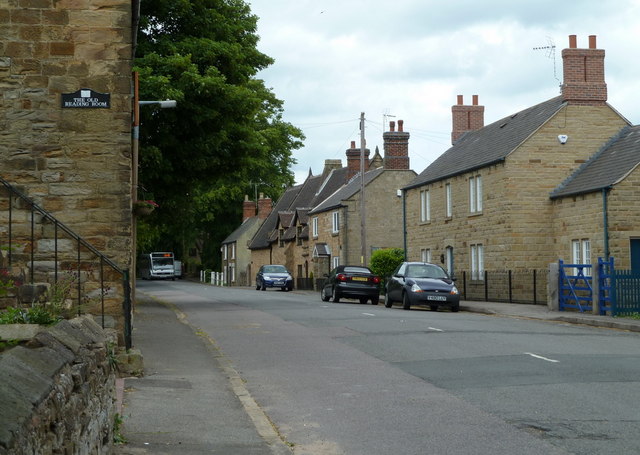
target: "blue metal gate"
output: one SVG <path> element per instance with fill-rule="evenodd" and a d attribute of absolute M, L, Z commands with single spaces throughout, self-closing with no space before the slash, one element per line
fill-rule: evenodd
<path fill-rule="evenodd" d="M 593 300 L 592 275 L 592 268 L 591 264 L 566 264 L 560 259 L 559 264 L 559 310 L 564 311 L 567 309 L 576 309 L 583 312 L 592 310 Z"/>

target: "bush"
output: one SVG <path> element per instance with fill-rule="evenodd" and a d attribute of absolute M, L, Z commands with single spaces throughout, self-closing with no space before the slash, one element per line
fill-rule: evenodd
<path fill-rule="evenodd" d="M 384 292 L 386 280 L 404 260 L 404 249 L 392 248 L 390 249 L 383 249 L 374 251 L 371 257 L 370 264 L 370 269 L 381 278 L 381 288 Z"/>

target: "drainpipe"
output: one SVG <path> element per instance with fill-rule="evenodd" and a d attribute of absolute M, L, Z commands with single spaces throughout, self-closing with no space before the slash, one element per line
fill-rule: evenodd
<path fill-rule="evenodd" d="M 407 241 L 406 218 L 406 190 L 401 188 L 402 196 L 402 213 L 403 239 L 404 261 L 407 261 Z"/>
<path fill-rule="evenodd" d="M 604 257 L 608 260 L 610 255 L 609 246 L 608 220 L 608 203 L 607 194 L 611 187 L 607 187 L 602 189 L 603 207 L 603 222 L 604 230 L 603 228 L 604 240 Z"/>

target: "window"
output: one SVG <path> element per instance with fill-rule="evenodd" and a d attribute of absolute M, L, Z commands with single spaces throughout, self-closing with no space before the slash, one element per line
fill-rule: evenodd
<path fill-rule="evenodd" d="M 297 226 L 296 233 L 297 245 L 301 245 L 303 244 L 302 233 L 303 227 L 301 226 Z"/>
<path fill-rule="evenodd" d="M 279 247 L 284 247 L 284 229 L 280 227 L 278 235 L 279 241 Z"/>
<path fill-rule="evenodd" d="M 223 257 L 224 260 L 227 260 L 227 245 L 223 245 L 222 249 Z"/>
<path fill-rule="evenodd" d="M 580 265 L 591 265 L 590 252 L 590 239 L 577 239 L 572 241 L 572 263 Z M 582 269 L 585 276 L 591 276 L 591 267 L 586 267 Z M 575 267 L 574 270 L 574 275 L 578 275 L 580 268 Z"/>
<path fill-rule="evenodd" d="M 334 256 L 332 259 L 332 268 L 338 267 L 340 264 L 340 260 L 339 256 Z"/>
<path fill-rule="evenodd" d="M 477 176 L 469 178 L 469 193 L 470 213 L 477 213 L 482 211 L 482 181 L 481 176 L 477 175 Z"/>
<path fill-rule="evenodd" d="M 422 249 L 421 252 L 421 261 L 424 262 L 432 262 L 431 259 L 431 250 L 429 249 Z"/>
<path fill-rule="evenodd" d="M 446 215 L 447 219 L 452 217 L 452 197 L 451 184 L 447 183 L 445 186 L 446 209 Z"/>
<path fill-rule="evenodd" d="M 234 283 L 236 279 L 235 276 L 235 265 L 233 264 L 229 266 L 230 278 L 230 282 L 233 283 Z"/>
<path fill-rule="evenodd" d="M 475 244 L 470 246 L 471 268 L 471 280 L 484 280 L 484 249 L 482 244 Z"/>
<path fill-rule="evenodd" d="M 420 192 L 420 222 L 426 222 L 430 221 L 430 195 L 429 190 L 425 190 Z"/>
<path fill-rule="evenodd" d="M 339 213 L 340 212 L 336 211 L 332 213 L 332 233 L 334 233 L 334 234 L 339 232 Z"/>
<path fill-rule="evenodd" d="M 235 249 L 236 245 L 237 244 L 233 243 L 231 245 L 231 259 L 235 259 Z"/>
<path fill-rule="evenodd" d="M 312 220 L 312 237 L 317 238 L 318 236 L 318 217 L 313 217 Z"/>

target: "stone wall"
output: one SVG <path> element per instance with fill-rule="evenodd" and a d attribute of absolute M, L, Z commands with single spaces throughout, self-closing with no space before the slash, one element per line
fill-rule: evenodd
<path fill-rule="evenodd" d="M 110 454 L 113 438 L 113 429 L 116 410 L 115 372 L 109 357 L 107 337 L 99 325 L 88 316 L 68 321 L 63 321 L 38 333 L 24 346 L 20 345 L 0 353 L 0 455 L 9 454 L 17 455 L 62 453 L 67 454 Z"/>
<path fill-rule="evenodd" d="M 0 2 L 0 104 L 0 176 L 124 270 L 130 268 L 132 259 L 132 142 L 131 138 L 132 112 L 132 0 L 7 0 Z M 35 221 L 35 239 L 31 239 L 30 210 L 28 206 L 14 204 L 13 225 L 8 227 L 8 200 L 2 192 L 0 203 L 0 242 L 6 255 L 9 242 L 14 254 L 14 266 L 25 267 L 29 264 L 31 252 L 35 250 L 35 281 L 51 281 L 54 253 L 54 225 L 36 214 Z M 101 263 L 83 249 L 80 268 L 74 263 L 77 249 L 76 241 L 65 236 L 57 243 L 59 270 L 82 269 L 82 280 L 87 293 L 95 292 Z M 74 93 L 83 88 L 109 96 L 109 107 L 63 108 L 63 94 Z M 104 277 L 110 290 L 105 303 L 107 312 L 118 318 L 120 327 L 124 293 L 121 274 L 113 274 L 107 266 Z M 13 235 L 10 240 L 7 234 L 11 229 Z"/>

